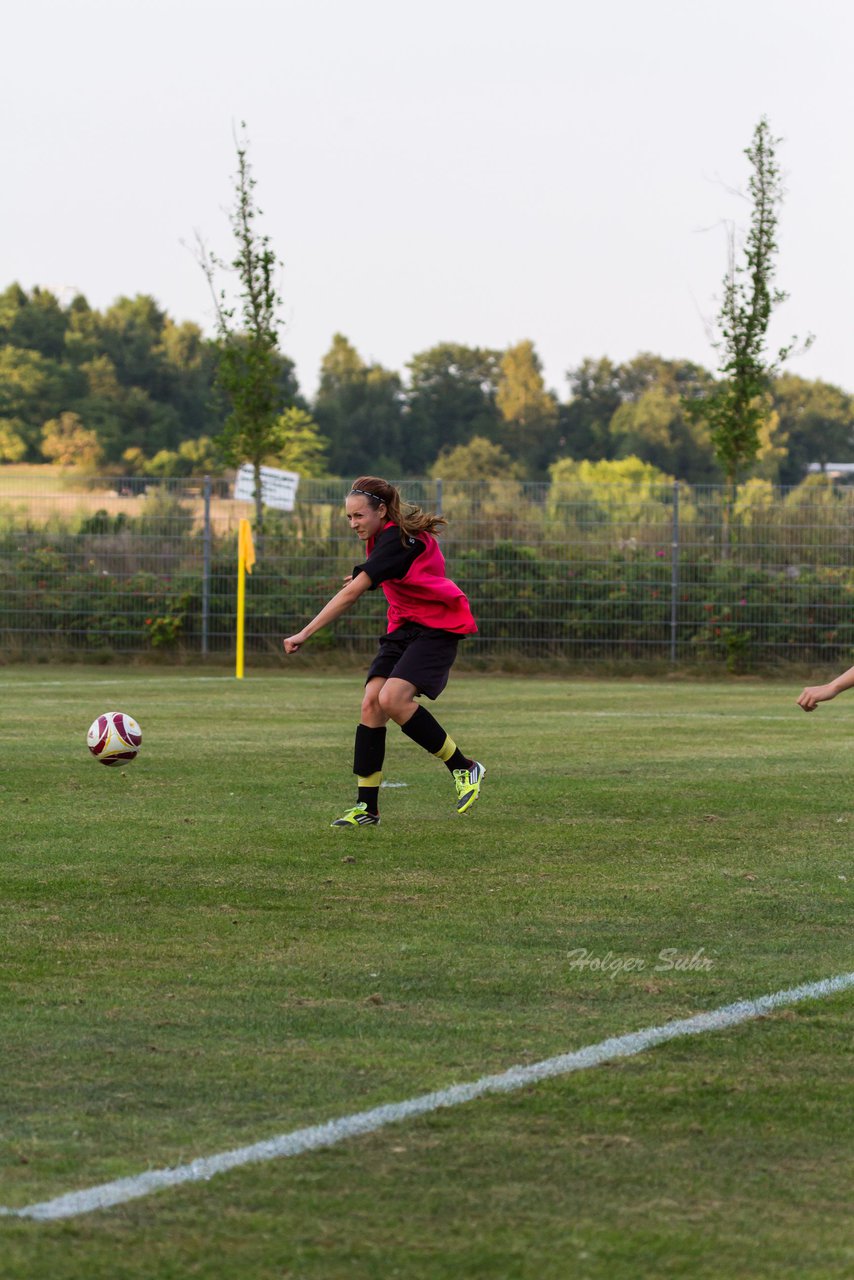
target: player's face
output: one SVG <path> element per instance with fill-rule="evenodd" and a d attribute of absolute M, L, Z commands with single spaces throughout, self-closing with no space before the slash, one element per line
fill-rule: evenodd
<path fill-rule="evenodd" d="M 387 517 L 386 508 L 383 503 L 376 507 L 364 495 L 350 494 L 345 501 L 346 517 L 351 528 L 361 540 L 366 541 L 377 534 L 382 529 Z"/>

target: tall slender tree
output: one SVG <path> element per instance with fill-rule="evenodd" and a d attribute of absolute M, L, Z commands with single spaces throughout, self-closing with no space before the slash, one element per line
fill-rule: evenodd
<path fill-rule="evenodd" d="M 263 461 L 278 452 L 281 441 L 281 415 L 285 406 L 281 392 L 282 357 L 279 352 L 280 308 L 281 300 L 274 280 L 281 266 L 268 235 L 259 233 L 257 221 L 262 214 L 255 200 L 256 182 L 249 163 L 246 127 L 243 123 L 237 142 L 238 168 L 233 180 L 235 203 L 229 218 L 237 246 L 234 258 L 228 265 L 198 241 L 199 260 L 208 279 L 215 303 L 220 353 L 216 380 L 232 409 L 216 442 L 227 461 L 234 465 L 251 462 L 255 475 L 256 532 L 263 536 L 263 509 L 260 472 Z M 216 272 L 231 269 L 239 280 L 239 303 L 230 303 L 226 290 L 215 287 Z"/>
<path fill-rule="evenodd" d="M 750 228 L 745 242 L 743 262 L 737 262 L 734 232 L 729 233 L 729 260 L 718 323 L 720 336 L 714 344 L 719 353 L 719 381 L 686 402 L 690 413 L 705 420 L 727 484 L 729 508 L 739 473 L 755 459 L 760 447 L 760 432 L 770 410 L 769 390 L 772 378 L 793 349 L 796 339 L 780 349 L 772 361 L 766 353 L 767 333 L 773 310 L 789 296 L 775 286 L 778 213 L 785 192 L 774 149 L 781 140 L 772 136 L 767 119 L 763 116 L 754 131 L 751 144 L 745 151 L 751 166 L 749 192 L 752 203 Z"/>

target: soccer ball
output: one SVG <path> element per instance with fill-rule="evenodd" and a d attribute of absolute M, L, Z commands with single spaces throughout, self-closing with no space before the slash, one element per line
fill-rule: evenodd
<path fill-rule="evenodd" d="M 140 725 L 132 717 L 122 712 L 105 712 L 96 719 L 88 730 L 87 744 L 92 755 L 101 763 L 108 766 L 116 766 L 123 765 L 136 757 L 142 740 Z"/>

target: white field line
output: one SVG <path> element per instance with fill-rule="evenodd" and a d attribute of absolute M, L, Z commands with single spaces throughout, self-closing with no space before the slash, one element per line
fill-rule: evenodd
<path fill-rule="evenodd" d="M 487 1094 L 511 1092 L 538 1081 L 593 1067 L 617 1058 L 636 1055 L 653 1046 L 687 1036 L 726 1029 L 801 1001 L 825 997 L 854 987 L 854 971 L 765 996 L 741 1001 L 686 1019 L 608 1039 L 576 1051 L 526 1066 L 515 1066 L 502 1073 L 355 1114 L 162 1170 L 150 1171 L 20 1208 L 0 1208 L 0 1215 L 47 1221 L 59 1220 L 118 1205 L 162 1189 L 207 1180 L 217 1174 L 249 1164 L 269 1161 L 331 1146 L 406 1119 L 466 1103 Z"/>

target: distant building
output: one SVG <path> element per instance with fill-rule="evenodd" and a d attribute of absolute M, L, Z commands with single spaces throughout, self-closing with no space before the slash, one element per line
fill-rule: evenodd
<path fill-rule="evenodd" d="M 829 463 L 825 464 L 817 463 L 810 463 L 807 468 L 808 474 L 825 474 L 833 480 L 848 481 L 854 478 L 854 462 L 846 463 Z"/>

